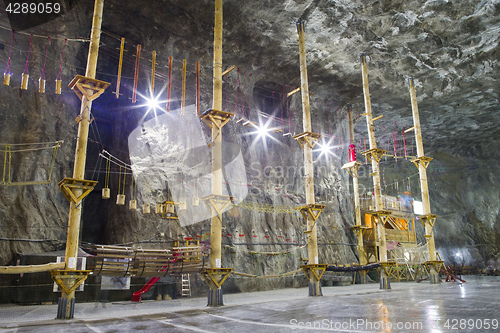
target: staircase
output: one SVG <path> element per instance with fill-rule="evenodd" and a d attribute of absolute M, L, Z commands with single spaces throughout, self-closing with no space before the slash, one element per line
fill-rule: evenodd
<path fill-rule="evenodd" d="M 184 297 L 191 297 L 190 282 L 190 274 L 182 274 L 181 279 L 181 296 Z"/>

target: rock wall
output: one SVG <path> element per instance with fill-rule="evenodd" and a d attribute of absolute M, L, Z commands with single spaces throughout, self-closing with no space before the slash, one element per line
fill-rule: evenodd
<path fill-rule="evenodd" d="M 289 16 L 298 17 L 304 14 L 310 21 L 307 32 L 308 60 L 314 130 L 329 132 L 344 140 L 344 149 L 334 149 L 335 156 L 318 158 L 315 167 L 316 201 L 327 205 L 318 222 L 320 261 L 335 264 L 356 262 L 355 237 L 350 228 L 353 224 L 352 189 L 348 175 L 339 168 L 348 159 L 345 147 L 347 127 L 345 113 L 336 112 L 339 107 L 352 102 L 357 113 L 363 109 L 360 68 L 355 59 L 361 51 L 371 51 L 370 73 L 374 113 L 384 113 L 389 122 L 410 123 L 409 101 L 401 79 L 416 67 L 422 76 L 419 94 L 422 127 L 428 131 L 424 141 L 427 155 L 434 158 L 429 171 L 432 211 L 440 215 L 435 228 L 437 250 L 447 262 L 481 265 L 492 256 L 498 256 L 500 224 L 498 191 L 491 185 L 498 181 L 495 119 L 492 111 L 484 135 L 477 121 L 498 105 L 489 75 L 496 62 L 483 58 L 494 54 L 489 37 L 474 39 L 472 31 L 465 40 L 477 46 L 479 58 L 451 35 L 440 35 L 439 18 L 456 16 L 464 30 L 471 24 L 478 35 L 486 28 L 476 18 L 482 9 L 493 27 L 498 25 L 491 13 L 498 11 L 498 4 L 487 0 L 476 6 L 470 1 L 459 10 L 449 1 L 427 1 L 424 11 L 412 14 L 402 1 L 373 1 L 370 6 L 355 2 L 316 1 L 309 5 L 293 0 L 285 10 Z M 143 110 L 131 107 L 130 102 L 135 44 L 142 43 L 143 50 L 157 50 L 164 60 L 169 55 L 174 56 L 176 68 L 180 68 L 180 59 L 187 59 L 191 69 L 195 61 L 200 61 L 202 69 L 202 111 L 211 106 L 211 80 L 213 3 L 208 1 L 192 4 L 165 1 L 141 7 L 106 0 L 98 77 L 113 84 L 93 105 L 95 121 L 90 137 L 86 177 L 99 180 L 98 188 L 85 199 L 81 243 L 130 244 L 145 246 L 169 246 L 171 241 L 187 235 L 202 235 L 209 232 L 209 220 L 186 227 L 122 207 L 101 199 L 100 190 L 105 179 L 104 164 L 98 155 L 104 149 L 129 164 L 127 138 L 144 114 Z M 36 40 L 32 47 L 29 90 L 19 89 L 29 35 L 15 35 L 14 75 L 10 87 L 0 86 L 0 143 L 65 141 L 58 154 L 50 185 L 0 187 L 0 211 L 1 217 L 0 264 L 9 264 L 16 254 L 64 249 L 68 204 L 56 184 L 61 178 L 71 176 L 77 129 L 74 120 L 79 111 L 79 99 L 66 87 L 61 95 L 37 93 L 35 88 L 42 64 L 46 40 Z M 302 150 L 295 141 L 281 133 L 273 134 L 278 142 L 268 139 L 267 150 L 234 119 L 224 128 L 224 139 L 240 145 L 249 184 L 247 201 L 253 204 L 224 214 L 225 233 L 234 235 L 224 239 L 223 265 L 250 274 L 272 275 L 296 269 L 308 252 L 294 245 L 305 243 L 303 221 L 298 213 L 257 211 L 264 205 L 292 207 L 305 203 L 302 175 Z M 238 92 L 246 97 L 246 103 L 271 115 L 286 103 L 290 110 L 298 110 L 296 132 L 301 132 L 300 98 L 294 97 L 287 101 L 270 98 L 270 92 L 282 92 L 284 83 L 299 87 L 298 51 L 294 24 L 288 24 L 274 1 L 265 2 L 269 12 L 253 11 L 248 6 L 225 1 L 224 63 L 253 71 L 252 81 L 238 90 L 235 70 L 225 78 L 224 94 L 231 97 Z M 93 4 L 80 1 L 68 14 L 41 27 L 39 32 L 76 36 L 89 35 Z M 64 86 L 77 74 L 84 74 L 88 44 L 71 42 L 67 46 L 62 75 Z M 126 37 L 128 41 L 122 95 L 118 100 L 111 94 L 116 82 L 117 40 L 114 35 Z M 14 171 L 27 179 L 41 179 L 47 175 L 47 161 L 36 163 L 40 156 L 16 162 Z M 63 40 L 55 40 L 50 44 L 48 66 L 48 86 L 58 72 Z M 252 290 L 283 285 L 281 280 L 242 280 L 231 281 L 233 290 Z M 415 174 L 413 166 L 385 165 L 386 183 Z M 147 87 L 150 54 L 144 51 L 139 86 Z M 10 32 L 1 30 L 1 65 L 6 66 Z M 414 56 L 423 42 L 434 45 L 433 53 L 422 58 Z M 297 242 L 291 246 L 254 244 L 269 242 L 265 235 L 279 243 L 286 237 Z M 158 88 L 165 84 L 166 69 L 164 62 L 159 69 Z M 442 81 L 432 80 L 442 64 L 447 70 Z M 485 85 L 482 94 L 475 96 L 473 82 Z M 438 50 L 449 50 L 452 61 L 444 56 L 434 58 Z M 356 128 L 356 135 L 363 137 L 366 128 L 362 121 Z M 113 172 L 109 182 L 117 186 L 119 173 Z M 290 250 L 286 255 L 268 255 L 263 252 L 278 252 Z M 468 98 L 460 106 L 453 103 L 463 95 Z M 386 92 L 393 83 L 398 90 L 391 95 Z M 130 193 L 131 178 L 127 178 L 126 194 Z M 181 91 L 177 86 L 172 93 L 179 99 Z M 131 17 L 134 24 L 130 27 L 124 17 Z M 138 193 L 139 206 L 146 194 Z M 331 30 L 340 23 L 341 33 Z M 458 81 L 452 78 L 454 72 L 461 74 Z M 188 81 L 193 82 L 193 72 L 189 70 Z M 459 62 L 456 69 L 451 68 L 451 61 Z M 412 32 L 410 43 L 405 32 Z M 388 63 L 387 54 L 396 61 Z M 367 175 L 364 187 L 370 187 Z M 464 94 L 459 83 L 470 93 Z M 472 107 L 479 101 L 482 108 Z M 284 120 L 293 115 L 285 112 Z M 113 187 L 112 198 L 118 193 Z"/>

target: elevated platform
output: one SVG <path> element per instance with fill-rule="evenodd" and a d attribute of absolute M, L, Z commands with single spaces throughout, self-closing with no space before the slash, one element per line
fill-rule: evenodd
<path fill-rule="evenodd" d="M 169 249 L 150 249 L 113 246 L 99 245 L 94 247 L 91 251 L 96 256 L 89 258 L 87 267 L 96 275 L 115 276 L 152 277 L 177 276 L 183 274 L 201 272 L 208 264 L 208 253 L 203 251 L 200 246 L 195 246 L 173 247 Z"/>

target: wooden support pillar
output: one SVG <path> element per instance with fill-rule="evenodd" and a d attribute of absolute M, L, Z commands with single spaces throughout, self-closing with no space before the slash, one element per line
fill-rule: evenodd
<path fill-rule="evenodd" d="M 371 106 L 367 68 L 366 56 L 361 54 L 362 74 L 363 88 L 365 107 L 365 111 L 369 141 L 370 150 L 363 153 L 371 162 L 372 166 L 372 173 L 374 188 L 375 211 L 379 211 L 383 209 L 382 205 L 380 179 L 379 161 L 386 151 L 377 148 Z M 379 262 L 387 262 L 387 253 L 385 231 L 383 223 L 377 223 L 378 247 L 378 258 Z M 385 270 L 381 270 L 380 287 L 382 289 L 390 289 L 390 284 L 389 277 L 385 274 Z"/>
<path fill-rule="evenodd" d="M 348 105 L 349 129 L 350 136 L 349 159 L 349 163 L 344 164 L 343 169 L 347 170 L 353 179 L 354 204 L 355 212 L 355 224 L 354 229 L 358 239 L 357 250 L 358 248 L 359 262 L 361 266 L 366 265 L 368 262 L 363 240 L 364 228 L 363 230 L 364 224 L 361 218 L 361 208 L 359 194 L 358 171 L 361 163 L 356 161 L 356 149 L 354 143 L 354 124 L 351 105 Z M 361 284 L 367 283 L 366 275 L 366 271 L 360 271 L 360 280 Z"/>
<path fill-rule="evenodd" d="M 314 183 L 314 170 L 312 149 L 321 135 L 312 132 L 308 85 L 306 56 L 305 45 L 305 21 L 300 20 L 296 23 L 299 40 L 299 53 L 301 84 L 301 88 L 303 115 L 303 127 L 304 133 L 298 135 L 294 137 L 301 145 L 304 151 L 304 163 L 306 202 L 308 206 L 315 206 Z M 307 225 L 308 261 L 309 265 L 319 265 L 317 237 L 317 227 L 316 220 L 319 214 L 315 217 L 311 214 L 305 214 Z M 322 274 L 309 274 L 309 296 L 322 296 L 320 280 Z M 315 271 L 310 266 L 308 269 Z"/>
<path fill-rule="evenodd" d="M 437 260 L 433 230 L 434 222 L 438 215 L 431 214 L 431 210 L 430 203 L 428 186 L 426 169 L 432 158 L 424 156 L 424 152 L 417 100 L 413 79 L 413 78 L 409 78 L 409 86 L 414 124 L 413 130 L 415 131 L 416 146 L 417 152 L 417 157 L 411 161 L 418 167 L 422 195 L 423 215 L 421 219 L 424 224 L 425 230 L 425 238 L 426 238 L 429 255 L 428 262 L 437 262 Z M 439 272 L 436 271 L 436 265 L 430 265 L 429 268 L 430 280 L 433 285 L 439 283 Z"/>
<path fill-rule="evenodd" d="M 99 96 L 109 84 L 102 81 L 95 80 L 97 62 L 99 47 L 104 0 L 96 0 L 94 9 L 90 44 L 85 78 L 79 75 L 69 84 L 81 99 L 81 109 L 79 117 L 77 141 L 76 145 L 73 178 L 76 182 L 77 186 L 71 189 L 71 192 L 75 198 L 81 198 L 84 193 L 85 185 L 78 182 L 84 183 L 87 144 L 90 121 L 90 112 L 93 100 Z M 77 272 L 77 263 L 82 205 L 80 200 L 71 200 L 70 205 L 66 248 L 65 255 L 65 272 Z M 59 302 L 57 319 L 71 319 L 74 313 L 75 293 L 73 288 L 63 288 L 62 295 Z M 71 277 L 64 280 L 66 287 L 78 283 L 75 278 Z M 68 182 L 64 182 L 65 188 Z"/>
<path fill-rule="evenodd" d="M 223 306 L 222 285 L 229 274 L 226 270 L 232 270 L 227 268 L 222 268 L 221 256 L 222 256 L 221 244 L 222 238 L 222 213 L 225 207 L 233 199 L 228 197 L 224 199 L 222 192 L 223 179 L 222 150 L 222 128 L 229 121 L 233 114 L 229 112 L 222 111 L 222 44 L 223 22 L 223 0 L 215 0 L 214 46 L 213 77 L 213 105 L 212 109 L 205 112 L 200 116 L 212 130 L 212 141 L 209 145 L 211 152 L 212 177 L 211 181 L 212 193 L 205 201 L 211 212 L 210 261 L 210 268 L 204 272 L 204 276 L 209 288 L 208 293 L 208 306 Z"/>

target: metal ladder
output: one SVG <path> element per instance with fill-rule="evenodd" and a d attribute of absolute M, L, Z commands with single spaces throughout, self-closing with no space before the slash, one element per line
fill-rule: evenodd
<path fill-rule="evenodd" d="M 191 297 L 190 282 L 190 274 L 182 274 L 181 279 L 181 296 L 184 297 Z"/>

